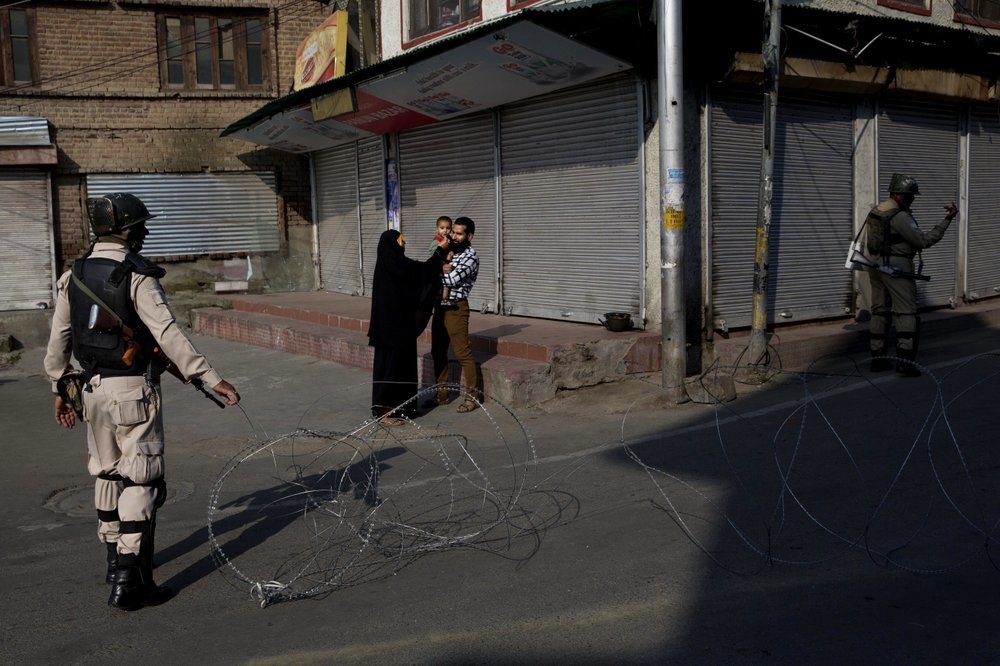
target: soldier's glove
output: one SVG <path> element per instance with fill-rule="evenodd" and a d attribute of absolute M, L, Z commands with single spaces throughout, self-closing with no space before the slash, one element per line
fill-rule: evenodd
<path fill-rule="evenodd" d="M 71 406 L 79 419 L 83 420 L 83 400 L 82 396 L 83 388 L 83 377 L 80 371 L 73 370 L 65 373 L 58 379 L 56 385 L 58 393 L 65 403 Z"/>

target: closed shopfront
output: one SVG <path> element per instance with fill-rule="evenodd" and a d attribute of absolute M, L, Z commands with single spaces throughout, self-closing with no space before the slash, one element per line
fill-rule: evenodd
<path fill-rule="evenodd" d="M 853 106 L 837 99 L 783 95 L 779 100 L 774 157 L 774 185 L 769 243 L 768 321 L 778 324 L 846 315 L 853 306 L 853 277 L 843 268 L 844 251 L 853 234 Z M 751 325 L 757 215 L 763 133 L 763 107 L 760 95 L 721 93 L 712 96 L 709 120 L 711 202 L 709 256 L 711 271 L 712 325 L 717 328 L 745 327 Z"/>
<path fill-rule="evenodd" d="M 913 204 L 913 215 L 925 233 L 943 218 L 945 205 L 959 201 L 959 124 L 957 111 L 954 107 L 927 103 L 882 103 L 878 116 L 878 167 L 879 199 L 886 198 L 892 173 L 899 172 L 916 177 L 922 191 Z M 917 282 L 919 306 L 935 306 L 948 304 L 956 295 L 956 254 L 958 242 L 958 225 L 954 224 L 941 242 L 923 253 L 924 266 L 923 272 L 932 278 L 930 282 Z"/>
<path fill-rule="evenodd" d="M 426 251 L 433 239 L 437 217 L 445 215 L 454 219 L 461 216 L 472 218 L 476 225 L 473 243 L 480 260 L 478 279 L 469 299 L 470 307 L 475 310 L 497 311 L 497 202 L 495 132 L 492 112 L 488 112 L 399 134 L 399 163 L 401 226 L 407 240 L 407 253 L 411 258 L 426 259 Z"/>
<path fill-rule="evenodd" d="M 594 84 L 548 95 L 500 109 L 503 306 L 505 313 L 594 323 L 608 311 L 630 312 L 640 323 L 643 308 L 644 234 L 642 126 L 639 86 L 632 76 L 616 76 Z"/>
<path fill-rule="evenodd" d="M 385 166 L 384 141 L 382 137 L 370 137 L 358 141 L 358 205 L 361 228 L 361 281 L 363 294 L 370 295 L 379 238 L 387 228 Z"/>
<path fill-rule="evenodd" d="M 249 253 L 274 252 L 279 250 L 278 209 L 274 174 L 269 172 L 242 173 L 144 174 L 96 174 L 87 176 L 87 192 L 90 197 L 119 192 L 129 192 L 140 198 L 151 213 L 158 216 L 147 224 L 151 233 L 144 243 L 143 254 L 152 257 L 242 252 Z"/>
<path fill-rule="evenodd" d="M 1000 124 L 995 107 L 972 109 L 969 133 L 969 162 L 967 238 L 967 283 L 966 296 L 972 300 L 1000 295 L 1000 261 L 997 256 L 1000 245 Z M 955 223 L 948 233 L 954 235 L 957 231 Z"/>
<path fill-rule="evenodd" d="M 4 257 L 4 267 L 0 274 L 0 310 L 18 310 L 43 308 L 51 304 L 53 297 L 53 270 L 52 219 L 48 173 L 40 170 L 0 171 L 0 189 L 3 193 L 3 204 L 0 208 L 0 251 Z"/>
<path fill-rule="evenodd" d="M 370 293 L 379 236 L 386 230 L 384 160 L 383 141 L 381 137 L 370 137 L 357 142 L 320 151 L 313 154 L 314 185 L 316 202 L 317 240 L 320 257 L 320 285 L 327 290 L 357 295 Z"/>
<path fill-rule="evenodd" d="M 641 312 L 644 267 L 641 129 L 638 88 L 634 78 L 616 77 L 594 84 L 541 97 L 512 106 L 402 133 L 399 137 L 401 225 L 410 247 L 421 254 L 432 239 L 435 219 L 441 215 L 471 217 L 476 223 L 474 243 L 481 260 L 479 277 L 469 301 L 472 309 L 513 314 L 595 323 L 607 311 Z"/>
<path fill-rule="evenodd" d="M 644 249 L 640 106 L 637 82 L 630 77 L 614 77 L 599 83 L 543 97 L 525 103 L 404 132 L 398 135 L 398 173 L 400 197 L 400 223 L 410 258 L 425 259 L 438 216 L 471 217 L 477 224 L 473 243 L 481 260 L 478 280 L 469 300 L 473 310 L 499 312 L 502 287 L 504 313 L 595 323 L 607 311 L 624 311 L 639 316 L 643 306 Z M 371 275 L 378 235 L 385 229 L 385 162 L 380 137 L 313 153 L 319 257 L 322 288 L 353 294 L 370 293 L 364 280 Z"/>

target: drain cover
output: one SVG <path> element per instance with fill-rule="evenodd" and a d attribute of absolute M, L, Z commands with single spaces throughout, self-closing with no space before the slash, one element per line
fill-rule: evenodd
<path fill-rule="evenodd" d="M 61 489 L 52 493 L 42 506 L 46 509 L 73 517 L 95 517 L 94 498 L 94 484 L 88 484 Z M 192 495 L 194 491 L 193 483 L 186 481 L 168 481 L 166 505 L 178 502 Z"/>

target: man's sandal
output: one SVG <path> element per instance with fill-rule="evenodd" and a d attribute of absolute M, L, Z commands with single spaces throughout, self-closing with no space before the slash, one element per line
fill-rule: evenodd
<path fill-rule="evenodd" d="M 423 404 L 424 407 L 432 407 L 445 405 L 450 403 L 453 399 L 449 396 L 443 397 L 432 397 L 426 400 Z"/>
<path fill-rule="evenodd" d="M 473 401 L 465 400 L 456 410 L 456 412 L 461 413 L 467 413 L 473 411 L 478 408 L 479 404 Z"/>

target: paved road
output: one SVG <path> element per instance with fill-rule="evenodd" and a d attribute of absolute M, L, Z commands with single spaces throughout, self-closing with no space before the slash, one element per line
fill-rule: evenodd
<path fill-rule="evenodd" d="M 28 350 L 19 365 L 1 373 L 0 561 L 7 585 L 0 601 L 1 663 L 489 663 L 997 663 L 1000 645 L 996 614 L 1000 577 L 996 527 L 1000 514 L 1000 466 L 996 446 L 999 360 L 993 355 L 964 360 L 1000 348 L 996 331 L 979 331 L 923 355 L 943 383 L 882 377 L 870 382 L 842 357 L 816 365 L 811 376 L 779 375 L 762 387 L 741 387 L 741 398 L 721 409 L 693 404 L 666 408 L 654 385 L 638 382 L 579 391 L 511 418 L 498 408 L 462 416 L 440 407 L 403 429 L 361 429 L 369 390 L 366 371 L 197 336 L 196 343 L 243 395 L 246 412 L 219 409 L 180 383 L 165 386 L 170 499 L 159 516 L 157 578 L 179 592 L 167 605 L 126 614 L 107 608 L 102 557 L 91 512 L 83 429 L 65 433 L 50 422 L 50 396 L 39 374 L 40 350 Z M 220 490 L 212 523 L 220 546 L 249 581 L 328 581 L 312 598 L 260 607 L 247 582 L 212 560 L 205 523 L 212 487 Z M 305 510 L 299 496 L 348 469 L 363 470 L 370 448 L 377 451 L 384 496 L 367 504 L 363 492 L 332 497 Z M 233 456 L 259 448 L 258 441 L 275 444 L 232 468 Z M 315 434 L 275 441 L 303 426 Z"/>

